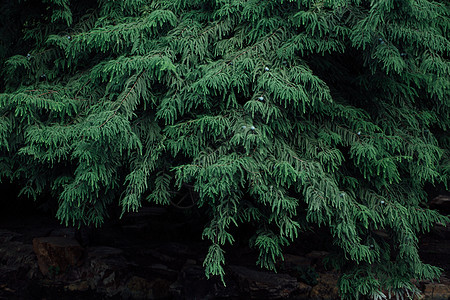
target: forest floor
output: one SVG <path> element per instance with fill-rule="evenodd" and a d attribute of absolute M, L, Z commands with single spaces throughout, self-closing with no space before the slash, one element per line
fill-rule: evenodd
<path fill-rule="evenodd" d="M 232 248 L 226 248 L 227 267 L 226 288 L 217 279 L 206 280 L 202 264 L 209 244 L 201 239 L 202 230 L 198 216 L 177 213 L 171 214 L 160 208 L 145 208 L 138 213 L 126 215 L 121 221 L 107 223 L 102 228 L 76 230 L 63 227 L 51 216 L 34 212 L 26 217 L 12 214 L 0 218 L 0 299 L 196 299 L 273 299 L 278 298 L 301 299 L 338 299 L 336 284 L 338 274 L 325 268 L 321 260 L 330 252 L 331 239 L 324 233 L 306 233 L 299 242 L 287 248 L 284 262 L 279 265 L 279 271 L 276 275 L 256 268 L 257 253 L 247 247 L 247 228 L 235 232 L 236 242 Z M 450 299 L 450 229 L 437 226 L 431 233 L 420 238 L 420 254 L 423 261 L 445 269 L 440 283 L 421 282 L 417 283 L 427 299 Z M 64 241 L 77 239 L 84 254 L 79 265 L 63 271 L 49 267 L 46 276 L 42 275 L 42 262 L 37 262 L 35 245 L 33 250 L 33 239 L 53 236 Z"/>

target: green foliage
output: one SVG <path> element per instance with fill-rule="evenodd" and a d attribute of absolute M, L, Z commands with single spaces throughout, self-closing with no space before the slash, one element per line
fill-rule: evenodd
<path fill-rule="evenodd" d="M 398 297 L 417 292 L 410 279 L 437 279 L 441 270 L 421 262 L 418 253 L 417 236 L 438 222 L 446 223 L 449 219 L 427 208 L 426 184 L 447 186 L 450 174 L 449 137 L 450 116 L 449 7 L 447 3 L 427 0 L 326 1 L 238 0 L 195 1 L 175 0 L 85 1 L 47 0 L 31 8 L 29 1 L 9 1 L 1 2 L 0 57 L 3 84 L 0 93 L 0 178 L 23 182 L 23 193 L 33 196 L 50 189 L 59 200 L 57 216 L 64 224 L 102 224 L 110 208 L 119 204 L 124 212 L 139 209 L 144 201 L 166 205 L 175 204 L 174 198 L 188 197 L 210 217 L 202 236 L 212 242 L 204 263 L 207 276 L 224 274 L 225 253 L 222 247 L 235 241 L 230 229 L 248 222 L 256 229 L 250 243 L 259 253 L 258 266 L 274 270 L 285 246 L 300 238 L 303 231 L 313 223 L 330 229 L 336 248 L 335 258 L 330 262 L 343 273 L 339 284 L 342 296 L 383 298 L 393 293 Z M 377 230 L 386 230 L 388 237 L 376 235 Z M 7 23 L 16 24 L 18 29 L 10 30 Z"/>

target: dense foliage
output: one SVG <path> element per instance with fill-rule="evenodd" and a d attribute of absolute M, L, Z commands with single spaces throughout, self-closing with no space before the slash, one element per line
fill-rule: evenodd
<path fill-rule="evenodd" d="M 315 224 L 329 229 L 337 249 L 330 262 L 341 271 L 340 292 L 343 297 L 366 295 L 380 299 L 390 294 L 409 295 L 418 291 L 410 280 L 438 278 L 439 268 L 422 263 L 418 255 L 417 236 L 439 222 L 445 223 L 448 219 L 427 208 L 426 185 L 437 184 L 447 186 L 450 173 L 448 128 L 450 124 L 449 6 L 445 1 L 413 0 L 203 0 L 71 1 L 67 0 L 23 1 L 8 0 L 1 3 L 0 56 L 3 84 L 0 96 L 0 178 L 23 182 L 23 193 L 32 196 L 51 190 L 59 200 L 57 217 L 66 224 L 102 224 L 110 207 L 120 205 L 124 211 L 138 210 L 143 201 L 166 205 L 186 205 L 190 203 L 201 208 L 210 217 L 202 235 L 212 242 L 204 263 L 207 275 L 224 275 L 224 245 L 234 243 L 231 228 L 247 222 L 256 228 L 249 244 L 259 251 L 258 265 L 272 270 L 282 255 L 283 247 L 302 237 L 302 232 Z"/>

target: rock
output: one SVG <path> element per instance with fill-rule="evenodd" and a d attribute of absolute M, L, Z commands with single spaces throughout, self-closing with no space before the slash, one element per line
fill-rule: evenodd
<path fill-rule="evenodd" d="M 87 255 L 88 259 L 99 258 L 104 258 L 118 256 L 122 254 L 123 254 L 123 250 L 116 248 L 104 246 L 99 246 L 97 247 L 91 247 L 87 248 Z"/>
<path fill-rule="evenodd" d="M 319 299 L 323 300 L 334 299 L 339 299 L 338 286 L 338 280 L 339 276 L 334 273 L 323 273 L 319 275 L 318 284 L 313 287 L 310 292 L 310 299 Z"/>
<path fill-rule="evenodd" d="M 183 286 L 180 280 L 177 280 L 170 285 L 169 290 L 170 294 L 172 295 L 174 299 L 179 299 L 182 297 L 183 291 Z"/>
<path fill-rule="evenodd" d="M 154 276 L 162 277 L 165 278 L 170 279 L 174 281 L 176 280 L 179 272 L 175 270 L 171 269 L 167 266 L 162 264 L 153 264 L 148 267 L 153 275 Z"/>
<path fill-rule="evenodd" d="M 439 283 L 431 282 L 422 282 L 424 285 L 424 291 L 423 293 L 424 299 L 443 300 L 445 300 L 450 299 L 450 279 L 449 279 L 444 276 L 442 276 Z"/>
<path fill-rule="evenodd" d="M 50 232 L 49 236 L 58 237 L 75 238 L 76 234 L 76 229 L 74 228 L 69 228 L 65 227 L 63 228 L 59 228 L 55 229 Z"/>
<path fill-rule="evenodd" d="M 311 265 L 311 258 L 308 257 L 295 255 L 291 254 L 284 254 L 284 261 L 283 261 L 286 267 L 304 266 L 308 266 Z"/>
<path fill-rule="evenodd" d="M 122 293 L 123 298 L 131 297 L 133 299 L 166 299 L 170 297 L 169 291 L 169 287 L 170 283 L 166 280 L 158 279 L 151 281 L 141 277 L 137 276 L 132 276 L 126 285 L 126 289 Z"/>
<path fill-rule="evenodd" d="M 85 280 L 81 281 L 75 282 L 69 284 L 64 287 L 65 290 L 73 292 L 81 292 L 86 291 L 90 289 L 90 287 L 89 283 Z"/>
<path fill-rule="evenodd" d="M 298 285 L 298 293 L 296 293 L 299 297 L 303 298 L 304 297 L 309 297 L 309 294 L 312 289 L 313 288 L 309 285 L 305 283 L 301 282 L 299 282 Z"/>
<path fill-rule="evenodd" d="M 110 257 L 92 257 L 83 265 L 81 273 L 83 279 L 87 280 L 91 288 L 96 290 L 96 291 L 109 297 L 120 295 L 126 287 L 125 288 L 125 283 L 128 277 L 130 263 L 127 262 L 123 256 L 112 256 Z"/>
<path fill-rule="evenodd" d="M 8 285 L 3 284 L 1 286 L 0 284 L 0 289 L 6 292 L 10 293 L 14 293 L 17 291 L 8 287 L 6 286 Z"/>
<path fill-rule="evenodd" d="M 449 256 L 447 256 L 450 252 L 450 244 L 448 241 L 442 240 L 431 240 L 431 241 L 424 243 L 421 244 L 422 248 L 419 250 L 423 253 L 427 253 L 433 255 L 443 255 L 445 258 Z"/>
<path fill-rule="evenodd" d="M 311 251 L 310 253 L 306 254 L 306 257 L 311 259 L 314 260 L 318 259 L 322 259 L 328 255 L 329 255 L 329 252 L 325 251 Z"/>
<path fill-rule="evenodd" d="M 24 244 L 20 242 L 8 242 L 0 244 L 0 257 L 1 265 L 16 268 L 18 269 L 25 265 L 29 266 L 35 263 L 35 256 L 32 247 L 28 244 Z"/>
<path fill-rule="evenodd" d="M 239 287 L 241 292 L 247 294 L 250 298 L 257 299 L 275 299 L 286 298 L 295 292 L 299 290 L 300 287 L 296 278 L 286 274 L 279 274 L 254 270 L 241 266 L 230 266 L 230 268 L 237 279 Z"/>
<path fill-rule="evenodd" d="M 24 278 L 31 279 L 35 277 L 38 272 L 38 267 L 36 263 L 36 257 L 33 251 L 32 246 L 28 244 L 24 244 L 20 242 L 12 241 L 0 243 L 0 282 L 7 282 L 14 278 Z"/>
<path fill-rule="evenodd" d="M 148 261 L 148 255 L 159 261 L 169 266 L 173 269 L 181 270 L 187 259 L 192 259 L 198 256 L 200 246 L 195 245 L 197 244 L 189 245 L 173 242 L 167 242 L 153 249 L 145 249 L 141 254 L 145 256 L 144 258 Z"/>
<path fill-rule="evenodd" d="M 280 265 L 280 269 L 281 271 L 290 275 L 294 277 L 298 280 L 310 286 L 317 284 L 316 277 L 317 279 L 317 274 L 315 268 L 311 265 L 313 265 L 313 259 L 304 256 L 300 256 L 289 254 L 284 254 L 284 261 Z"/>
<path fill-rule="evenodd" d="M 39 268 L 43 275 L 48 276 L 54 276 L 65 272 L 70 267 L 81 266 L 84 250 L 76 240 L 72 238 L 60 237 L 42 237 L 33 239 L 33 249 L 38 259 Z"/>
<path fill-rule="evenodd" d="M 450 286 L 445 284 L 439 283 L 430 283 L 425 285 L 425 289 L 424 294 L 425 299 L 442 300 L 446 300 L 450 298 Z"/>
<path fill-rule="evenodd" d="M 441 213 L 445 214 L 449 214 L 450 212 L 450 195 L 438 195 L 438 196 L 431 200 L 429 204 L 431 209 L 438 209 Z"/>
<path fill-rule="evenodd" d="M 316 269 L 324 271 L 325 269 L 323 261 L 324 258 L 330 254 L 329 252 L 325 251 L 311 251 L 310 253 L 306 254 L 306 257 L 310 259 L 311 259 L 311 265 L 315 267 Z"/>
<path fill-rule="evenodd" d="M 165 299 L 170 298 L 170 294 L 169 290 L 171 282 L 168 281 L 163 279 L 158 279 L 154 281 L 152 286 L 154 299 Z"/>
<path fill-rule="evenodd" d="M 117 248 L 102 246 L 99 247 L 88 247 L 86 250 L 86 258 L 84 263 L 82 266 L 71 271 L 66 278 L 71 278 L 71 280 L 85 280 L 93 291 L 105 297 L 121 297 L 122 293 L 125 298 L 130 296 L 125 293 L 127 282 L 132 275 L 132 268 L 137 267 L 132 261 L 128 261 L 123 255 L 123 250 Z"/>
<path fill-rule="evenodd" d="M 131 277 L 126 286 L 130 296 L 134 299 L 152 299 L 152 296 L 151 283 L 144 278 L 136 276 L 132 276 L 134 277 Z M 121 293 L 124 295 L 126 293 L 125 291 Z"/>
<path fill-rule="evenodd" d="M 439 240 L 440 239 L 450 240 L 450 225 L 445 226 L 441 224 L 436 224 L 432 229 L 432 234 L 436 236 Z"/>
<path fill-rule="evenodd" d="M 15 239 L 22 236 L 21 235 L 7 230 L 1 230 L 0 235 L 0 299 L 26 299 L 24 289 L 30 281 L 37 281 L 38 275 L 42 276 L 39 271 L 36 260 L 36 256 L 33 251 L 31 244 L 25 244 Z"/>
<path fill-rule="evenodd" d="M 62 276 L 58 277 L 59 280 L 63 280 L 67 282 L 77 282 L 81 280 L 87 280 L 92 289 L 98 287 L 102 288 L 106 286 L 112 286 L 116 280 L 115 276 L 115 272 L 126 273 L 124 270 L 128 267 L 124 259 L 121 255 L 124 252 L 120 249 L 109 247 L 88 247 L 85 251 L 84 263 L 79 267 L 71 268 Z"/>
<path fill-rule="evenodd" d="M 449 258 L 450 248 L 450 240 L 438 239 L 426 239 L 428 240 L 423 239 L 420 244 L 419 251 L 421 257 L 424 261 L 426 263 L 443 268 L 445 271 L 445 273 L 448 277 L 450 274 L 450 262 Z"/>
<path fill-rule="evenodd" d="M 0 245 L 14 240 L 16 238 L 20 236 L 21 236 L 21 234 L 14 232 L 6 230 L 0 230 Z"/>
<path fill-rule="evenodd" d="M 214 299 L 214 282 L 208 282 L 205 276 L 204 269 L 197 265 L 193 265 L 187 264 L 182 269 L 176 282 L 170 286 L 170 293 L 177 299 Z"/>
<path fill-rule="evenodd" d="M 0 299 L 4 300 L 9 299 L 20 299 L 17 295 L 15 290 L 11 291 L 5 289 L 1 289 L 0 287 Z"/>
<path fill-rule="evenodd" d="M 114 285 L 116 278 L 116 274 L 115 272 L 111 272 L 111 273 L 103 278 L 102 283 L 106 287 Z"/>
<path fill-rule="evenodd" d="M 175 257 L 164 254 L 159 251 L 153 249 L 149 249 L 145 251 L 145 254 L 149 255 L 157 259 L 162 262 L 169 263 L 176 261 L 178 259 Z"/>
<path fill-rule="evenodd" d="M 239 291 L 235 282 L 230 278 L 225 278 L 226 286 L 216 277 L 210 278 L 209 280 L 206 278 L 204 268 L 198 265 L 192 264 L 196 262 L 188 258 L 179 275 L 177 281 L 171 284 L 169 290 L 173 299 L 193 300 L 198 299 L 225 299 L 229 298 L 236 299 L 239 295 Z"/>

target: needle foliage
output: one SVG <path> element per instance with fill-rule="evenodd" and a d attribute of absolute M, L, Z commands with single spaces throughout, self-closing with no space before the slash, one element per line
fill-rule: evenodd
<path fill-rule="evenodd" d="M 57 218 L 67 225 L 89 224 L 101 225 L 110 207 L 120 205 L 124 212 L 139 210 L 144 201 L 168 206 L 185 193 L 209 218 L 202 236 L 212 242 L 204 262 L 207 276 L 224 275 L 225 245 L 234 243 L 232 228 L 246 223 L 253 225 L 254 235 L 248 243 L 259 252 L 258 265 L 273 271 L 286 245 L 303 238 L 301 233 L 314 225 L 328 228 L 337 248 L 330 262 L 343 273 L 338 285 L 343 298 L 406 296 L 419 292 L 410 279 L 436 279 L 442 270 L 422 262 L 418 253 L 418 234 L 429 231 L 436 222 L 446 223 L 448 219 L 427 207 L 426 185 L 447 186 L 450 173 L 448 129 L 450 125 L 449 5 L 446 1 L 416 0 L 160 0 L 96 1 L 42 0 L 1 2 L 0 56 L 2 84 L 0 96 L 0 178 L 23 182 L 22 192 L 31 197 L 50 190 L 58 199 Z"/>

